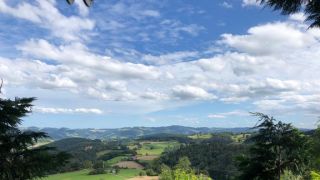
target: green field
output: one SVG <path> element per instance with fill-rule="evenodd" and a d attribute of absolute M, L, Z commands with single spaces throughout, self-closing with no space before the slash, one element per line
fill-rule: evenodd
<path fill-rule="evenodd" d="M 212 136 L 212 134 L 196 134 L 188 136 L 189 138 L 194 139 L 210 139 Z"/>
<path fill-rule="evenodd" d="M 128 156 L 118 156 L 116 157 L 111 159 L 105 162 L 108 163 L 106 164 L 112 165 L 117 163 L 123 160 L 127 160 L 128 158 Z"/>
<path fill-rule="evenodd" d="M 123 180 L 137 176 L 139 176 L 138 175 L 140 171 L 135 169 L 121 169 L 119 174 L 115 175 L 111 174 L 91 175 L 88 175 L 89 170 L 84 170 L 66 173 L 52 175 L 48 177 L 44 178 L 44 180 Z"/>
<path fill-rule="evenodd" d="M 96 157 L 101 157 L 101 156 L 110 152 L 112 150 L 104 150 L 102 151 L 101 151 L 96 154 L 98 156 Z"/>
<path fill-rule="evenodd" d="M 179 143 L 174 141 L 170 141 L 172 142 L 142 142 L 142 147 L 136 151 L 140 155 L 161 155 L 161 153 L 166 149 L 164 148 L 170 147 L 174 147 L 179 145 Z"/>
<path fill-rule="evenodd" d="M 230 137 L 235 141 L 235 142 L 240 143 L 244 142 L 249 136 L 250 138 L 250 134 L 237 134 Z"/>

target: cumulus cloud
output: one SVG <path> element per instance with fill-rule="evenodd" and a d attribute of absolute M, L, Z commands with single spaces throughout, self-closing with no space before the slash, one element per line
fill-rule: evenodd
<path fill-rule="evenodd" d="M 209 100 L 217 98 L 213 95 L 209 93 L 205 90 L 199 87 L 198 87 L 187 85 L 181 86 L 183 85 L 178 85 L 172 89 L 173 95 L 173 97 L 183 100 L 194 100 L 192 99 L 199 100 Z"/>
<path fill-rule="evenodd" d="M 316 39 L 316 38 L 303 28 L 300 28 L 292 24 L 280 22 L 278 23 L 270 23 L 253 27 L 249 29 L 247 35 L 241 35 L 223 34 L 220 42 L 239 51 L 256 55 L 266 55 L 272 53 L 278 54 L 283 53 L 289 53 L 295 50 L 306 48 L 318 41 Z"/>
<path fill-rule="evenodd" d="M 260 6 L 260 2 L 262 1 L 259 0 L 243 0 L 242 2 L 242 6 Z"/>
<path fill-rule="evenodd" d="M 251 102 L 260 108 L 267 104 L 258 102 L 267 102 L 277 97 L 287 102 L 284 95 L 290 93 L 296 93 L 297 95 L 318 94 L 316 83 L 319 71 L 317 60 L 320 56 L 319 51 L 318 33 L 314 30 L 304 31 L 299 22 L 275 22 L 256 26 L 249 29 L 247 34 L 238 35 L 234 34 L 223 34 L 219 43 L 227 49 L 209 58 L 197 59 L 202 54 L 198 52 L 182 51 L 170 54 L 154 55 L 146 55 L 144 61 L 149 61 L 149 65 L 125 62 L 92 52 L 83 43 L 71 43 L 58 46 L 43 39 L 32 39 L 17 46 L 30 59 L 19 59 L 15 60 L 1 59 L 0 74 L 9 80 L 11 84 L 17 84 L 30 85 L 46 89 L 56 88 L 69 90 L 76 93 L 83 93 L 89 96 L 109 101 L 138 101 L 142 100 L 159 101 L 181 100 L 186 101 L 200 100 L 205 101 L 217 100 L 227 103 Z M 15 66 L 18 71 L 13 74 L 8 72 Z M 176 61 L 180 63 L 167 63 Z M 189 58 L 193 60 L 188 62 Z"/>
<path fill-rule="evenodd" d="M 175 52 L 166 54 L 162 54 L 157 56 L 155 55 L 147 54 L 142 56 L 143 60 L 144 61 L 148 64 L 162 65 L 167 64 L 171 64 L 186 61 L 194 59 L 199 55 L 199 53 L 195 51 L 177 51 L 179 52 Z"/>
<path fill-rule="evenodd" d="M 87 32 L 93 29 L 95 25 L 95 22 L 91 20 L 84 17 L 71 16 L 69 17 L 65 16 L 58 11 L 56 7 L 56 2 L 53 0 L 44 1 L 42 0 L 37 0 L 35 5 L 29 3 L 23 2 L 18 3 L 15 8 L 8 5 L 6 1 L 0 1 L 0 12 L 22 19 L 27 20 L 40 26 L 41 27 L 49 30 L 53 36 L 67 40 L 75 40 L 88 39 L 89 37 L 83 32 Z M 85 14 L 83 8 L 81 8 L 81 13 Z"/>
<path fill-rule="evenodd" d="M 110 57 L 100 55 L 96 54 L 90 52 L 86 46 L 80 43 L 76 43 L 68 45 L 58 47 L 51 44 L 48 41 L 41 39 L 37 40 L 30 40 L 17 47 L 24 53 L 31 56 L 43 59 L 49 59 L 65 64 L 72 65 L 73 67 L 80 66 L 83 68 L 90 68 L 91 70 L 98 71 L 101 73 L 110 74 L 110 76 L 116 76 L 125 78 L 150 79 L 156 79 L 159 75 L 155 68 L 141 64 L 135 64 L 127 62 L 121 62 Z"/>

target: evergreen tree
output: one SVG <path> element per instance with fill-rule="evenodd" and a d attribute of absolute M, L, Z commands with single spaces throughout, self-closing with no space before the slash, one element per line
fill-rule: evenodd
<path fill-rule="evenodd" d="M 290 124 L 283 123 L 280 121 L 276 124 L 274 118 L 260 113 L 253 114 L 260 118 L 259 122 L 261 122 L 256 128 L 260 131 L 250 139 L 253 143 L 248 157 L 242 157 L 240 160 L 240 168 L 242 171 L 241 179 L 246 179 L 279 180 L 285 170 L 291 171 L 295 175 L 304 174 L 309 164 L 310 154 L 309 156 L 310 148 L 310 140 Z"/>
<path fill-rule="evenodd" d="M 310 21 L 311 23 L 310 27 L 320 27 L 320 1 L 316 0 L 258 0 L 256 1 L 260 2 L 265 5 L 271 7 L 275 10 L 280 10 L 282 14 L 287 15 L 299 12 L 303 10 L 307 18 L 307 21 Z"/>
<path fill-rule="evenodd" d="M 18 126 L 22 123 L 22 118 L 31 112 L 32 104 L 31 104 L 36 98 L 16 98 L 13 100 L 0 98 L 0 179 L 11 180 L 21 180 L 37 178 L 46 176 L 51 171 L 58 168 L 66 163 L 69 156 L 64 153 L 58 153 L 54 151 L 54 148 L 42 146 L 40 147 L 33 147 L 39 139 L 45 138 L 49 137 L 45 133 L 41 132 L 25 131 L 21 131 Z"/>
<path fill-rule="evenodd" d="M 312 137 L 312 168 L 318 171 L 320 171 L 320 152 L 319 154 L 320 150 L 320 128 L 318 125 L 318 127 L 314 132 L 311 137 Z"/>

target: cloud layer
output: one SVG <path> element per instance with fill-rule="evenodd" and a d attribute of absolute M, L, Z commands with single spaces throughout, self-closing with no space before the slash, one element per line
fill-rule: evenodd
<path fill-rule="evenodd" d="M 228 33 L 222 33 L 211 48 L 219 49 L 219 52 L 208 54 L 201 49 L 172 51 L 168 52 L 147 53 L 121 45 L 125 41 L 142 41 L 147 42 L 150 38 L 169 39 L 172 44 L 181 38 L 182 33 L 197 37 L 205 28 L 199 25 L 192 23 L 187 24 L 175 19 L 168 19 L 151 4 L 145 7 L 140 4 L 126 4 L 121 1 L 115 4 L 107 5 L 110 10 L 110 17 L 92 19 L 87 9 L 78 4 L 78 15 L 64 15 L 57 7 L 57 2 L 53 0 L 47 1 L 38 0 L 34 3 L 23 2 L 11 5 L 6 1 L 0 2 L 0 12 L 8 16 L 29 22 L 38 27 L 47 30 L 49 34 L 32 37 L 16 43 L 14 48 L 21 54 L 17 57 L 0 57 L 0 76 L 4 78 L 7 87 L 24 87 L 32 89 L 43 89 L 49 91 L 59 90 L 77 95 L 81 98 L 95 99 L 99 101 L 129 103 L 158 107 L 153 109 L 165 109 L 166 105 L 179 106 L 197 102 L 220 102 L 226 104 L 248 103 L 252 105 L 254 109 L 265 112 L 292 113 L 299 111 L 308 115 L 317 116 L 320 109 L 320 90 L 319 83 L 320 69 L 319 62 L 320 56 L 319 29 L 307 29 L 308 25 L 304 24 L 301 14 L 292 15 L 288 20 L 265 23 L 248 28 L 247 32 L 242 34 Z M 94 108 L 37 108 L 37 112 L 48 113 L 85 113 L 102 114 L 102 110 Z M 234 115 L 243 116 L 243 110 L 227 113 L 209 114 L 207 118 L 223 118 Z M 131 23 L 140 21 L 150 23 L 145 28 L 151 30 L 147 33 Z M 137 36 L 126 39 L 128 26 L 132 32 L 140 32 Z M 113 35 L 117 39 L 104 46 L 104 41 Z M 252 5 L 254 1 L 243 1 L 244 5 Z M 229 3 L 220 4 L 227 8 L 233 8 Z M 102 50 L 94 46 L 101 39 L 99 46 L 103 46 Z M 159 29 L 158 34 L 154 33 L 151 29 Z M 106 37 L 100 37 L 103 33 L 107 33 Z M 124 21 L 130 17 L 132 21 Z M 113 48 L 109 48 L 111 43 Z M 121 40 L 117 38 L 126 38 Z"/>

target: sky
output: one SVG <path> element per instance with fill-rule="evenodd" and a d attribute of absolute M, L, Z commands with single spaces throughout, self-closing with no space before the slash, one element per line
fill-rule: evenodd
<path fill-rule="evenodd" d="M 257 4 L 255 0 L 125 0 L 96 0 L 91 8 L 86 8 L 81 0 L 75 0 L 75 4 L 70 6 L 63 0 L 1 0 L 0 5 L 0 74 L 4 81 L 2 98 L 27 97 L 36 97 L 32 113 L 25 117 L 21 126 L 84 128 L 111 128 L 141 126 L 160 126 L 179 125 L 197 127 L 253 127 L 258 120 L 248 112 L 260 112 L 273 116 L 277 119 L 294 125 L 300 128 L 316 128 L 320 109 L 320 29 L 308 29 L 308 23 L 302 13 L 285 16 Z"/>

